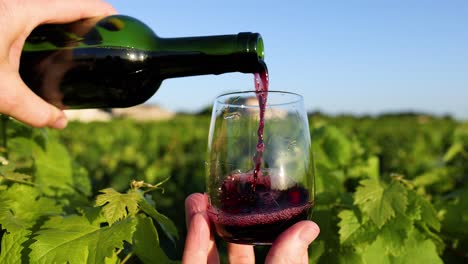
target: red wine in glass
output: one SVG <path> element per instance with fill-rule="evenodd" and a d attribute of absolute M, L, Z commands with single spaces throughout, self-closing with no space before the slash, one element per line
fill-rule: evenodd
<path fill-rule="evenodd" d="M 254 173 L 234 174 L 226 177 L 221 187 L 220 200 L 221 204 L 219 208 L 210 207 L 208 212 L 210 218 L 214 224 L 217 231 L 218 235 L 228 242 L 243 244 L 270 244 L 284 231 L 298 221 L 307 219 L 309 214 L 309 210 L 312 206 L 309 198 L 309 192 L 304 188 L 296 184 L 292 184 L 289 188 L 279 190 L 272 188 L 272 180 L 275 177 L 267 170 L 262 170 L 262 174 L 257 176 L 256 180 Z M 253 189 L 253 182 L 256 182 L 255 191 Z"/>

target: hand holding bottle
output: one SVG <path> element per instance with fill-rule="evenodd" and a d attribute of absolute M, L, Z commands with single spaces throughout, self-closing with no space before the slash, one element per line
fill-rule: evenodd
<path fill-rule="evenodd" d="M 206 212 L 208 205 L 208 196 L 199 193 L 188 196 L 185 203 L 186 221 L 188 230 L 182 263 L 218 263 L 220 262 L 214 239 L 214 235 L 210 230 L 210 225 Z M 272 245 L 266 258 L 265 263 L 308 263 L 308 246 L 319 234 L 319 227 L 311 221 L 301 221 L 290 227 L 279 236 Z M 228 255 L 229 263 L 254 263 L 255 261 L 253 246 L 228 243 Z"/>
<path fill-rule="evenodd" d="M 170 78 L 231 72 L 235 71 L 249 73 L 255 72 L 266 67 L 263 61 L 263 42 L 260 34 L 246 32 L 233 35 L 168 38 L 159 37 L 150 27 L 133 17 L 122 15 L 113 15 L 88 19 L 65 24 L 44 25 L 36 28 L 27 38 L 24 45 L 19 68 L 20 75 L 26 85 L 44 100 L 61 109 L 100 108 L 116 108 L 133 106 L 143 103 L 155 94 L 163 80 Z"/>
<path fill-rule="evenodd" d="M 54 128 L 64 128 L 67 123 L 66 118 L 63 112 L 54 106 L 44 101 L 25 85 L 18 72 L 21 52 L 26 38 L 34 28 L 41 24 L 48 23 L 65 23 L 89 17 L 109 15 L 116 12 L 110 5 L 102 1 L 98 0 L 65 1 L 61 0 L 29 0 L 25 1 L 13 0 L 0 0 L 0 41 L 0 113 L 8 115 L 20 121 L 35 127 L 42 127 L 46 126 Z"/>

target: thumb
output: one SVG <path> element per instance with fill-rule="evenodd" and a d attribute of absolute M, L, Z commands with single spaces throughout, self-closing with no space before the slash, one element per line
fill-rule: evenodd
<path fill-rule="evenodd" d="M 265 263 L 308 263 L 308 254 L 307 250 L 310 243 L 316 239 L 320 231 L 319 227 L 313 221 L 302 221 L 295 224 L 282 233 L 274 242 L 266 258 Z"/>
<path fill-rule="evenodd" d="M 67 120 L 65 114 L 60 110 L 54 106 L 49 104 L 43 100 L 28 88 L 21 79 L 17 73 L 2 72 L 2 81 L 0 84 L 0 112 L 10 116 L 21 122 L 25 123 L 34 127 L 47 127 L 62 129 L 67 125 Z"/>

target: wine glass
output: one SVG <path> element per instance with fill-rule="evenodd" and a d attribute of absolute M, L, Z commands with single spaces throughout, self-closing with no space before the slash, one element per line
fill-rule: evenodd
<path fill-rule="evenodd" d="M 294 93 L 279 91 L 267 91 L 267 99 L 262 120 L 257 96 L 259 92 L 248 91 L 225 94 L 215 99 L 210 126 L 206 166 L 206 184 L 209 203 L 208 215 L 215 227 L 218 235 L 225 241 L 242 244 L 267 245 L 272 243 L 279 234 L 298 221 L 310 218 L 314 202 L 314 172 L 309 125 L 302 96 Z"/>

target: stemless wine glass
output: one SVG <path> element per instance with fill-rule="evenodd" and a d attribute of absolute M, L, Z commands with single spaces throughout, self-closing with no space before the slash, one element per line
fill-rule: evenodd
<path fill-rule="evenodd" d="M 278 91 L 268 91 L 263 123 L 260 119 L 260 109 L 255 90 L 225 94 L 216 98 L 212 113 L 208 143 L 206 183 L 210 203 L 208 214 L 219 236 L 229 242 L 244 244 L 264 245 L 271 244 L 280 233 L 298 221 L 310 218 L 314 200 L 314 173 L 309 126 L 302 96 L 294 93 Z M 265 127 L 259 129 L 261 123 Z"/>

